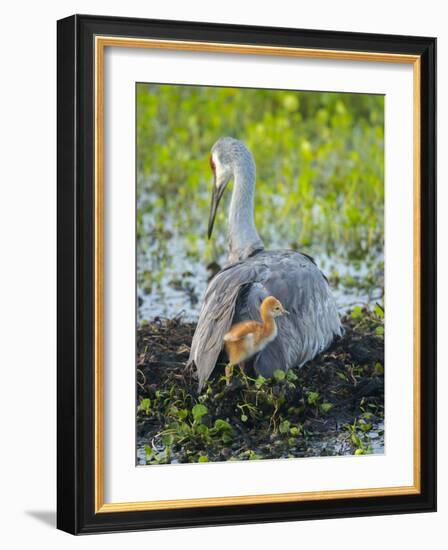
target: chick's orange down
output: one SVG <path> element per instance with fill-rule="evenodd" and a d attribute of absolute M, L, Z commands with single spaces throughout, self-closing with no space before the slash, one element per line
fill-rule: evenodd
<path fill-rule="evenodd" d="M 240 364 L 262 350 L 267 345 L 277 337 L 277 327 L 274 319 L 280 316 L 288 313 L 283 307 L 279 300 L 272 296 L 269 296 L 263 300 L 260 309 L 260 313 L 262 322 L 252 321 L 245 321 L 234 325 L 224 337 L 225 347 L 231 364 L 234 365 Z"/>

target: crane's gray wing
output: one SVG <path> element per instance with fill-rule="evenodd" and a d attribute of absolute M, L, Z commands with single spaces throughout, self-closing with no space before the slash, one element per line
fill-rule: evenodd
<path fill-rule="evenodd" d="M 257 266 L 250 262 L 242 261 L 231 265 L 219 272 L 211 281 L 207 289 L 195 333 L 193 337 L 188 364 L 194 363 L 197 369 L 199 382 L 199 392 L 212 372 L 223 346 L 223 340 L 225 333 L 231 328 L 238 296 L 242 288 L 257 280 Z"/>

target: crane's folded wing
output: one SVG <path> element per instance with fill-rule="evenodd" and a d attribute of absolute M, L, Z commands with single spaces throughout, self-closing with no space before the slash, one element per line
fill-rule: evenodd
<path fill-rule="evenodd" d="M 233 320 L 237 298 L 241 289 L 246 285 L 256 281 L 257 271 L 252 264 L 243 261 L 231 265 L 219 272 L 212 280 L 207 289 L 190 350 L 189 364 L 194 363 L 197 369 L 199 382 L 199 391 L 212 372 L 223 346 L 224 336 L 229 330 Z"/>

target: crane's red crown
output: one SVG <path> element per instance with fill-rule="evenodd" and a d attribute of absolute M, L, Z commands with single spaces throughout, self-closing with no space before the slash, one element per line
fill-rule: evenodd
<path fill-rule="evenodd" d="M 213 160 L 213 156 L 211 154 L 209 157 L 209 163 L 211 168 L 213 172 L 214 174 L 215 172 L 215 164 Z"/>

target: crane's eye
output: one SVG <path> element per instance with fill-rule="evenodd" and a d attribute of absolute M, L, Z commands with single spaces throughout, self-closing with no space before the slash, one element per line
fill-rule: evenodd
<path fill-rule="evenodd" d="M 212 155 L 210 155 L 209 159 L 209 163 L 211 168 L 214 173 L 215 171 L 215 163 L 214 163 Z"/>

